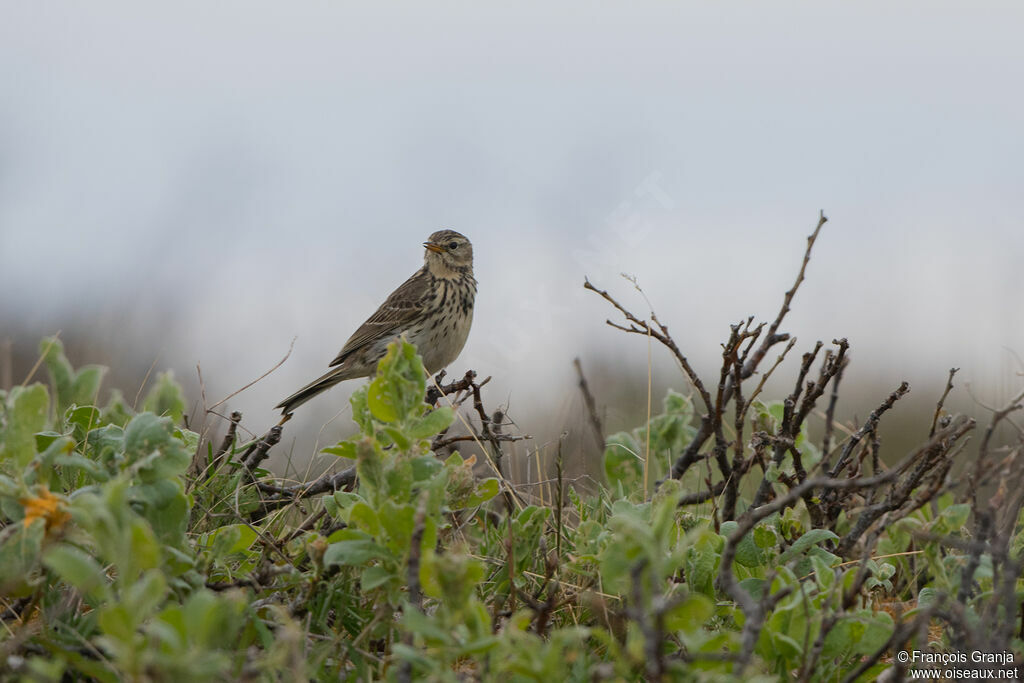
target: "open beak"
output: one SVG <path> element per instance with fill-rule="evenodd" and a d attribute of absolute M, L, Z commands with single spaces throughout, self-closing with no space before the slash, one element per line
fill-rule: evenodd
<path fill-rule="evenodd" d="M 424 242 L 423 245 L 426 249 L 436 253 L 442 253 L 445 251 L 443 247 L 435 243 L 431 242 Z"/>

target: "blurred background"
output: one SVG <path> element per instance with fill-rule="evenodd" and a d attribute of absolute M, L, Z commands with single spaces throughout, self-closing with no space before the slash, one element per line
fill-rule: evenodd
<path fill-rule="evenodd" d="M 112 365 L 107 383 L 134 397 L 151 367 L 172 369 L 188 391 L 195 419 L 203 419 L 198 364 L 208 406 L 258 377 L 294 349 L 282 367 L 220 408 L 242 410 L 247 428 L 261 433 L 275 421 L 274 404 L 322 372 L 352 332 L 422 262 L 422 240 L 441 226 L 460 230 L 474 242 L 479 290 L 473 333 L 450 375 L 472 368 L 493 379 L 484 394 L 489 410 L 501 405 L 533 440 L 518 451 L 548 453 L 562 431 L 578 432 L 584 415 L 572 362 L 580 356 L 609 431 L 636 425 L 646 412 L 648 344 L 604 325 L 613 310 L 581 286 L 585 275 L 643 316 L 649 304 L 619 273 L 634 275 L 661 319 L 706 379 L 714 377 L 728 326 L 750 315 L 771 321 L 793 279 L 820 208 L 829 216 L 785 329 L 800 339 L 772 394 L 780 398 L 791 389 L 799 355 L 819 339 L 850 338 L 852 359 L 839 412 L 847 420 L 863 419 L 902 379 L 912 383 L 886 438 L 908 444 L 922 439 L 950 366 L 962 367 L 950 406 L 978 414 L 1015 393 L 1021 381 L 1024 148 L 1024 6 L 1017 2 L 805 3 L 464 3 L 245 2 L 8 3 L 0 23 L 0 332 L 4 386 L 21 382 L 37 358 L 39 337 L 60 331 L 72 362 Z M 351 431 L 346 396 L 360 384 L 353 380 L 303 407 L 285 433 L 284 448 L 299 462 Z M 687 388 L 668 352 L 655 346 L 651 352 L 654 408 L 667 387 Z"/>

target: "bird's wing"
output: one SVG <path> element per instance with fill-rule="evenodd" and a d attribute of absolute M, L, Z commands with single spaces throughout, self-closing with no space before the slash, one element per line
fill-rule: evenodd
<path fill-rule="evenodd" d="M 357 329 L 345 344 L 334 360 L 330 363 L 331 367 L 341 364 L 353 353 L 380 339 L 398 335 L 412 321 L 416 318 L 421 309 L 422 298 L 426 294 L 427 274 L 424 267 L 391 293 L 378 310 Z"/>

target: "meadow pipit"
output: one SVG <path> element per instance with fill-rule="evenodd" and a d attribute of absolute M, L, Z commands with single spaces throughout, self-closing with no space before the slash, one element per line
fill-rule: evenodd
<path fill-rule="evenodd" d="M 426 249 L 423 266 L 391 294 L 379 308 L 349 339 L 330 365 L 333 369 L 287 398 L 277 406 L 288 416 L 295 408 L 338 383 L 348 379 L 372 376 L 389 343 L 402 334 L 417 347 L 427 371 L 432 374 L 444 368 L 456 358 L 465 344 L 472 322 L 476 284 L 472 269 L 472 245 L 466 237 L 452 230 L 442 230 L 432 234 L 423 245 Z"/>

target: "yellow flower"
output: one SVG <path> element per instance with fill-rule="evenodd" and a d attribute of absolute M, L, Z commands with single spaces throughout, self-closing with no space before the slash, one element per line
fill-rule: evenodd
<path fill-rule="evenodd" d="M 35 519 L 44 519 L 46 523 L 46 530 L 58 529 L 64 525 L 70 517 L 64 508 L 62 499 L 50 492 L 45 486 L 40 486 L 38 495 L 34 497 L 23 497 L 19 501 L 25 510 L 24 526 L 28 527 Z"/>

